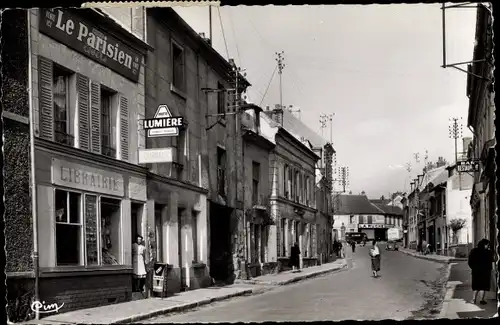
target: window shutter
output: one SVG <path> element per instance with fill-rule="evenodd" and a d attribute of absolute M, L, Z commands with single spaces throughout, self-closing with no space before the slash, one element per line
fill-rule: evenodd
<path fill-rule="evenodd" d="M 90 120 L 91 132 L 91 151 L 99 154 L 101 153 L 101 105 L 100 101 L 101 99 L 100 83 L 91 82 L 91 90 L 90 94 L 91 98 L 91 116 Z"/>
<path fill-rule="evenodd" d="M 39 76 L 39 103 L 40 125 L 40 137 L 53 141 L 54 139 L 54 123 L 53 100 L 53 62 L 47 59 L 39 56 L 38 58 Z"/>
<path fill-rule="evenodd" d="M 120 137 L 121 159 L 127 161 L 128 161 L 129 157 L 129 131 L 128 108 L 128 100 L 126 97 L 120 96 L 119 104 L 120 106 Z"/>
<path fill-rule="evenodd" d="M 78 116 L 79 138 L 79 149 L 90 150 L 90 123 L 89 100 L 89 80 L 87 77 L 77 73 L 77 81 L 78 103 Z"/>

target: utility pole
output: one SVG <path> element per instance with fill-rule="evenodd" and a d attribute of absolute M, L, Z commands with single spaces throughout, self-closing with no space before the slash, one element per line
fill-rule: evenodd
<path fill-rule="evenodd" d="M 417 153 L 414 153 L 414 158 L 417 164 L 418 163 L 420 162 L 420 155 L 417 151 Z"/>
<path fill-rule="evenodd" d="M 455 117 L 449 119 L 450 123 L 449 128 L 449 138 L 454 139 L 455 151 L 455 163 L 459 162 L 458 161 L 458 139 L 462 137 L 463 125 L 461 116 L 460 118 Z"/>
<path fill-rule="evenodd" d="M 340 183 L 343 188 L 343 191 L 341 192 L 345 193 L 346 191 L 346 186 L 350 185 L 349 184 L 349 179 L 348 181 L 349 175 L 349 167 L 345 166 L 340 166 L 342 167 L 338 167 L 338 173 L 340 178 L 335 181 L 341 182 Z"/>
<path fill-rule="evenodd" d="M 322 137 L 323 135 L 323 130 L 326 126 L 327 122 L 330 122 L 330 143 L 332 143 L 333 139 L 333 117 L 335 114 L 336 113 L 332 113 L 330 114 L 324 114 L 320 115 L 320 121 L 322 132 Z"/>
<path fill-rule="evenodd" d="M 320 115 L 320 121 L 319 119 L 321 132 L 322 138 L 323 136 L 324 128 L 326 128 L 327 120 L 326 121 L 326 116 L 324 115 Z"/>
<path fill-rule="evenodd" d="M 280 95 L 280 109 L 283 109 L 283 102 L 282 83 L 282 72 L 285 66 L 284 62 L 283 64 L 284 58 L 284 51 L 280 51 L 282 52 L 276 52 L 277 57 L 276 59 L 278 66 L 279 81 Z"/>

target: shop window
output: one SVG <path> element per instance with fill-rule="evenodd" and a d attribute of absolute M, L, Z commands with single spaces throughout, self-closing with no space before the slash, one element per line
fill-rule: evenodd
<path fill-rule="evenodd" d="M 217 84 L 217 91 L 218 89 L 217 96 L 217 114 L 222 115 L 218 117 L 222 117 L 225 118 L 226 108 L 226 94 L 224 85 L 222 85 L 219 81 Z"/>
<path fill-rule="evenodd" d="M 260 250 L 260 261 L 261 263 L 265 263 L 266 261 L 266 257 L 267 237 L 267 227 L 261 225 L 259 226 L 260 232 L 260 246 L 259 244 Z"/>
<path fill-rule="evenodd" d="M 99 265 L 98 237 L 98 230 L 99 232 L 98 223 L 97 195 L 85 195 L 85 234 L 86 256 L 86 265 Z"/>
<path fill-rule="evenodd" d="M 113 115 L 112 104 L 112 100 L 115 94 L 105 89 L 101 88 L 101 96 L 100 100 L 101 106 L 101 150 L 102 154 L 109 157 L 116 158 L 116 123 L 112 123 L 117 119 Z"/>
<path fill-rule="evenodd" d="M 52 90 L 53 94 L 53 105 L 54 127 L 54 140 L 56 142 L 70 146 L 74 146 L 74 137 L 70 131 L 71 127 L 70 118 L 70 107 L 69 103 L 70 99 L 69 93 L 69 82 L 71 73 L 55 65 L 54 64 L 52 74 L 53 72 L 53 86 Z"/>
<path fill-rule="evenodd" d="M 82 233 L 81 210 L 81 194 L 59 190 L 55 190 L 55 197 L 56 231 L 56 265 L 60 266 L 69 265 L 82 265 Z"/>
<path fill-rule="evenodd" d="M 181 90 L 184 90 L 185 82 L 185 56 L 184 49 L 172 41 L 172 49 L 173 81 L 173 86 Z"/>
<path fill-rule="evenodd" d="M 225 173 L 226 169 L 226 152 L 223 148 L 217 147 L 217 182 L 218 194 L 224 197 L 225 197 L 226 175 Z"/>
<path fill-rule="evenodd" d="M 101 239 L 102 265 L 115 265 L 120 264 L 121 256 L 120 244 L 121 238 L 121 201 L 119 200 L 103 197 L 101 197 L 100 205 Z"/>
<path fill-rule="evenodd" d="M 257 162 L 253 161 L 252 164 L 252 204 L 257 206 L 260 202 L 259 201 L 259 189 L 260 169 L 260 164 Z"/>

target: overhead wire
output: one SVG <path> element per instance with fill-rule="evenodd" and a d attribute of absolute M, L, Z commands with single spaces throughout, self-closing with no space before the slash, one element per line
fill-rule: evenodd
<path fill-rule="evenodd" d="M 224 42 L 227 58 L 228 59 L 230 58 L 228 49 L 227 42 L 224 30 L 224 27 L 220 11 L 220 7 L 217 7 L 218 14 L 221 27 L 222 34 Z"/>
<path fill-rule="evenodd" d="M 260 104 L 259 102 L 259 106 L 262 105 L 263 100 L 264 102 L 265 96 L 266 96 L 271 84 L 274 77 L 276 73 L 278 66 L 276 66 L 272 74 L 266 89 L 264 94 L 262 98 Z"/>

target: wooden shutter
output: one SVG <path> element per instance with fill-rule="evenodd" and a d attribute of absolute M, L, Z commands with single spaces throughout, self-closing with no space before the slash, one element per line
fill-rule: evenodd
<path fill-rule="evenodd" d="M 53 141 L 54 139 L 54 131 L 53 86 L 53 65 L 52 61 L 40 56 L 38 57 L 39 79 L 39 101 L 40 137 Z"/>
<path fill-rule="evenodd" d="M 90 123 L 89 100 L 89 80 L 87 77 L 77 73 L 77 81 L 78 103 L 78 115 L 79 137 L 79 149 L 90 150 Z"/>
<path fill-rule="evenodd" d="M 119 103 L 120 109 L 120 139 L 121 159 L 127 161 L 128 161 L 129 157 L 129 131 L 128 108 L 128 99 L 125 97 L 120 95 Z"/>
<path fill-rule="evenodd" d="M 100 83 L 91 82 L 90 89 L 90 93 L 91 101 L 90 99 L 91 107 L 90 117 L 91 137 L 91 151 L 95 153 L 101 153 L 101 94 Z"/>

